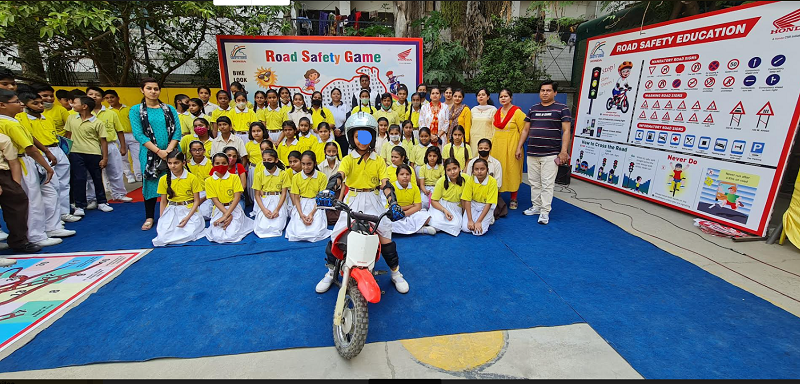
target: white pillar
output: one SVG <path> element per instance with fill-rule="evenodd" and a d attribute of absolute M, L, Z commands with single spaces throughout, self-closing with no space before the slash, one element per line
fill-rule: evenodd
<path fill-rule="evenodd" d="M 339 1 L 339 7 L 340 15 L 349 15 L 351 12 L 350 1 Z"/>
<path fill-rule="evenodd" d="M 511 17 L 514 18 L 519 18 L 520 16 L 521 2 L 519 1 L 512 1 L 512 12 Z"/>

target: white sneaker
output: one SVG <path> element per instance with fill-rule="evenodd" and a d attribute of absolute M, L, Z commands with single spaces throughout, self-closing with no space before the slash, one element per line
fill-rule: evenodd
<path fill-rule="evenodd" d="M 545 225 L 549 223 L 549 214 L 547 213 L 540 213 L 538 221 L 539 224 L 541 224 Z"/>
<path fill-rule="evenodd" d="M 533 215 L 537 215 L 541 213 L 539 207 L 535 207 L 533 206 L 528 209 L 527 209 L 522 213 L 525 215 L 531 216 Z"/>
<path fill-rule="evenodd" d="M 0 267 L 7 267 L 16 264 L 16 260 L 11 259 L 7 258 L 0 257 Z"/>
<path fill-rule="evenodd" d="M 136 178 L 131 174 L 127 174 L 129 175 L 126 175 L 127 182 L 130 184 L 132 184 L 136 182 Z"/>
<path fill-rule="evenodd" d="M 116 200 L 124 202 L 129 202 L 133 201 L 133 199 L 127 196 L 121 196 L 113 199 Z"/>
<path fill-rule="evenodd" d="M 142 175 L 136 175 L 135 178 L 136 181 L 138 182 L 142 182 Z"/>
<path fill-rule="evenodd" d="M 72 236 L 76 234 L 76 231 L 72 230 L 65 229 L 61 228 L 63 229 L 59 229 L 51 231 L 47 231 L 46 233 L 48 237 L 55 238 L 60 238 Z"/>
<path fill-rule="evenodd" d="M 329 289 L 333 282 L 333 271 L 329 269 L 325 276 L 320 280 L 315 289 L 317 293 L 324 293 Z"/>
<path fill-rule="evenodd" d="M 80 217 L 86 216 L 85 215 L 85 213 L 83 209 L 79 208 L 75 208 L 74 213 L 73 211 L 73 216 Z"/>
<path fill-rule="evenodd" d="M 0 241 L 4 241 L 8 239 L 9 234 L 1 230 L 0 231 Z"/>
<path fill-rule="evenodd" d="M 76 222 L 82 219 L 81 218 L 81 217 L 75 215 L 69 214 L 65 214 L 61 215 L 61 220 L 65 222 Z"/>
<path fill-rule="evenodd" d="M 10 248 L 9 247 L 7 243 L 0 243 L 0 251 Z"/>
<path fill-rule="evenodd" d="M 391 271 L 391 279 L 395 286 L 398 292 L 405 294 L 409 291 L 409 286 L 406 280 L 404 279 L 402 274 L 398 271 Z"/>
<path fill-rule="evenodd" d="M 92 201 L 87 204 L 86 209 L 89 210 L 97 209 L 98 205 L 97 201 Z"/>
<path fill-rule="evenodd" d="M 56 245 L 62 243 L 62 239 L 58 238 L 48 238 L 48 239 L 38 242 L 34 243 L 40 247 L 44 247 Z"/>
<path fill-rule="evenodd" d="M 437 232 L 435 228 L 429 225 L 426 225 L 421 228 L 422 232 L 422 233 L 430 235 L 435 235 L 436 233 Z"/>
<path fill-rule="evenodd" d="M 113 208 L 108 204 L 100 204 L 96 207 L 100 210 L 104 212 L 109 212 L 113 211 Z"/>

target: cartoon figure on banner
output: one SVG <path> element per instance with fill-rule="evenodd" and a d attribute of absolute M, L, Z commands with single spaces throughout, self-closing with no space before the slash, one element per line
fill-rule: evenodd
<path fill-rule="evenodd" d="M 645 193 L 640 190 L 640 189 L 642 185 L 642 180 L 643 180 L 641 176 L 637 176 L 635 180 L 634 189 L 635 190 L 633 191 Z"/>
<path fill-rule="evenodd" d="M 736 194 L 738 188 L 736 184 L 725 182 L 720 182 L 718 188 L 715 200 L 718 201 L 719 206 L 722 208 L 727 207 L 733 210 L 744 207 L 744 203 L 740 199 L 740 195 Z M 709 209 L 713 208 L 715 204 L 710 204 Z"/>
<path fill-rule="evenodd" d="M 584 151 L 582 149 L 579 154 L 579 158 L 577 160 L 576 158 L 575 167 L 575 172 L 579 172 L 580 170 L 580 165 L 582 161 L 584 155 Z"/>
<path fill-rule="evenodd" d="M 612 97 L 608 99 L 606 106 L 608 111 L 615 107 L 625 113 L 628 111 L 629 107 L 627 96 L 627 92 L 633 89 L 628 83 L 628 77 L 630 76 L 633 65 L 631 61 L 625 61 L 617 67 L 620 75 L 612 91 Z"/>
<path fill-rule="evenodd" d="M 255 75 L 255 79 L 257 83 L 261 88 L 268 89 L 274 85 L 277 80 L 277 75 L 273 72 L 271 68 L 264 69 L 263 66 L 256 71 Z"/>
<path fill-rule="evenodd" d="M 608 183 L 614 184 L 618 184 L 617 183 L 620 177 L 615 175 L 615 172 L 618 165 L 618 160 L 614 160 L 613 164 L 613 168 L 608 171 L 607 179 Z"/>
<path fill-rule="evenodd" d="M 746 225 L 757 191 L 759 176 L 745 173 L 739 171 L 721 170 L 709 168 L 706 175 L 697 209 L 715 216 L 741 223 Z"/>
<path fill-rule="evenodd" d="M 607 177 L 607 173 L 604 173 L 605 167 L 607 163 L 607 158 L 603 158 L 601 164 L 601 165 L 598 169 L 598 171 L 597 180 L 602 181 L 606 181 Z"/>
<path fill-rule="evenodd" d="M 389 92 L 394 95 L 398 94 L 397 93 L 398 86 L 400 85 L 399 77 L 402 77 L 403 75 L 394 76 L 393 71 L 387 71 L 386 74 L 388 80 L 389 86 Z"/>
<path fill-rule="evenodd" d="M 314 92 L 316 84 L 320 82 L 320 78 L 321 74 L 316 70 L 312 68 L 307 71 L 304 76 L 305 80 L 305 85 L 303 90 L 309 92 Z"/>
<path fill-rule="evenodd" d="M 669 185 L 669 192 L 671 192 L 674 197 L 678 191 L 680 193 L 683 181 L 686 180 L 685 173 L 688 170 L 689 166 L 688 164 L 685 169 L 681 163 L 674 163 L 670 162 L 670 168 L 672 168 L 672 171 L 670 175 L 670 180 L 667 184 Z"/>

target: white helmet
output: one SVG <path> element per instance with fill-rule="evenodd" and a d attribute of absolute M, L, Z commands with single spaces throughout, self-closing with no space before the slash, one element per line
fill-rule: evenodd
<path fill-rule="evenodd" d="M 370 144 L 370 148 L 374 148 L 375 146 L 378 129 L 377 128 L 377 120 L 371 115 L 365 112 L 359 111 L 348 118 L 345 123 L 345 133 L 351 148 L 355 148 L 354 136 L 356 131 L 361 130 L 366 130 L 370 132 L 372 136 L 372 140 Z"/>

